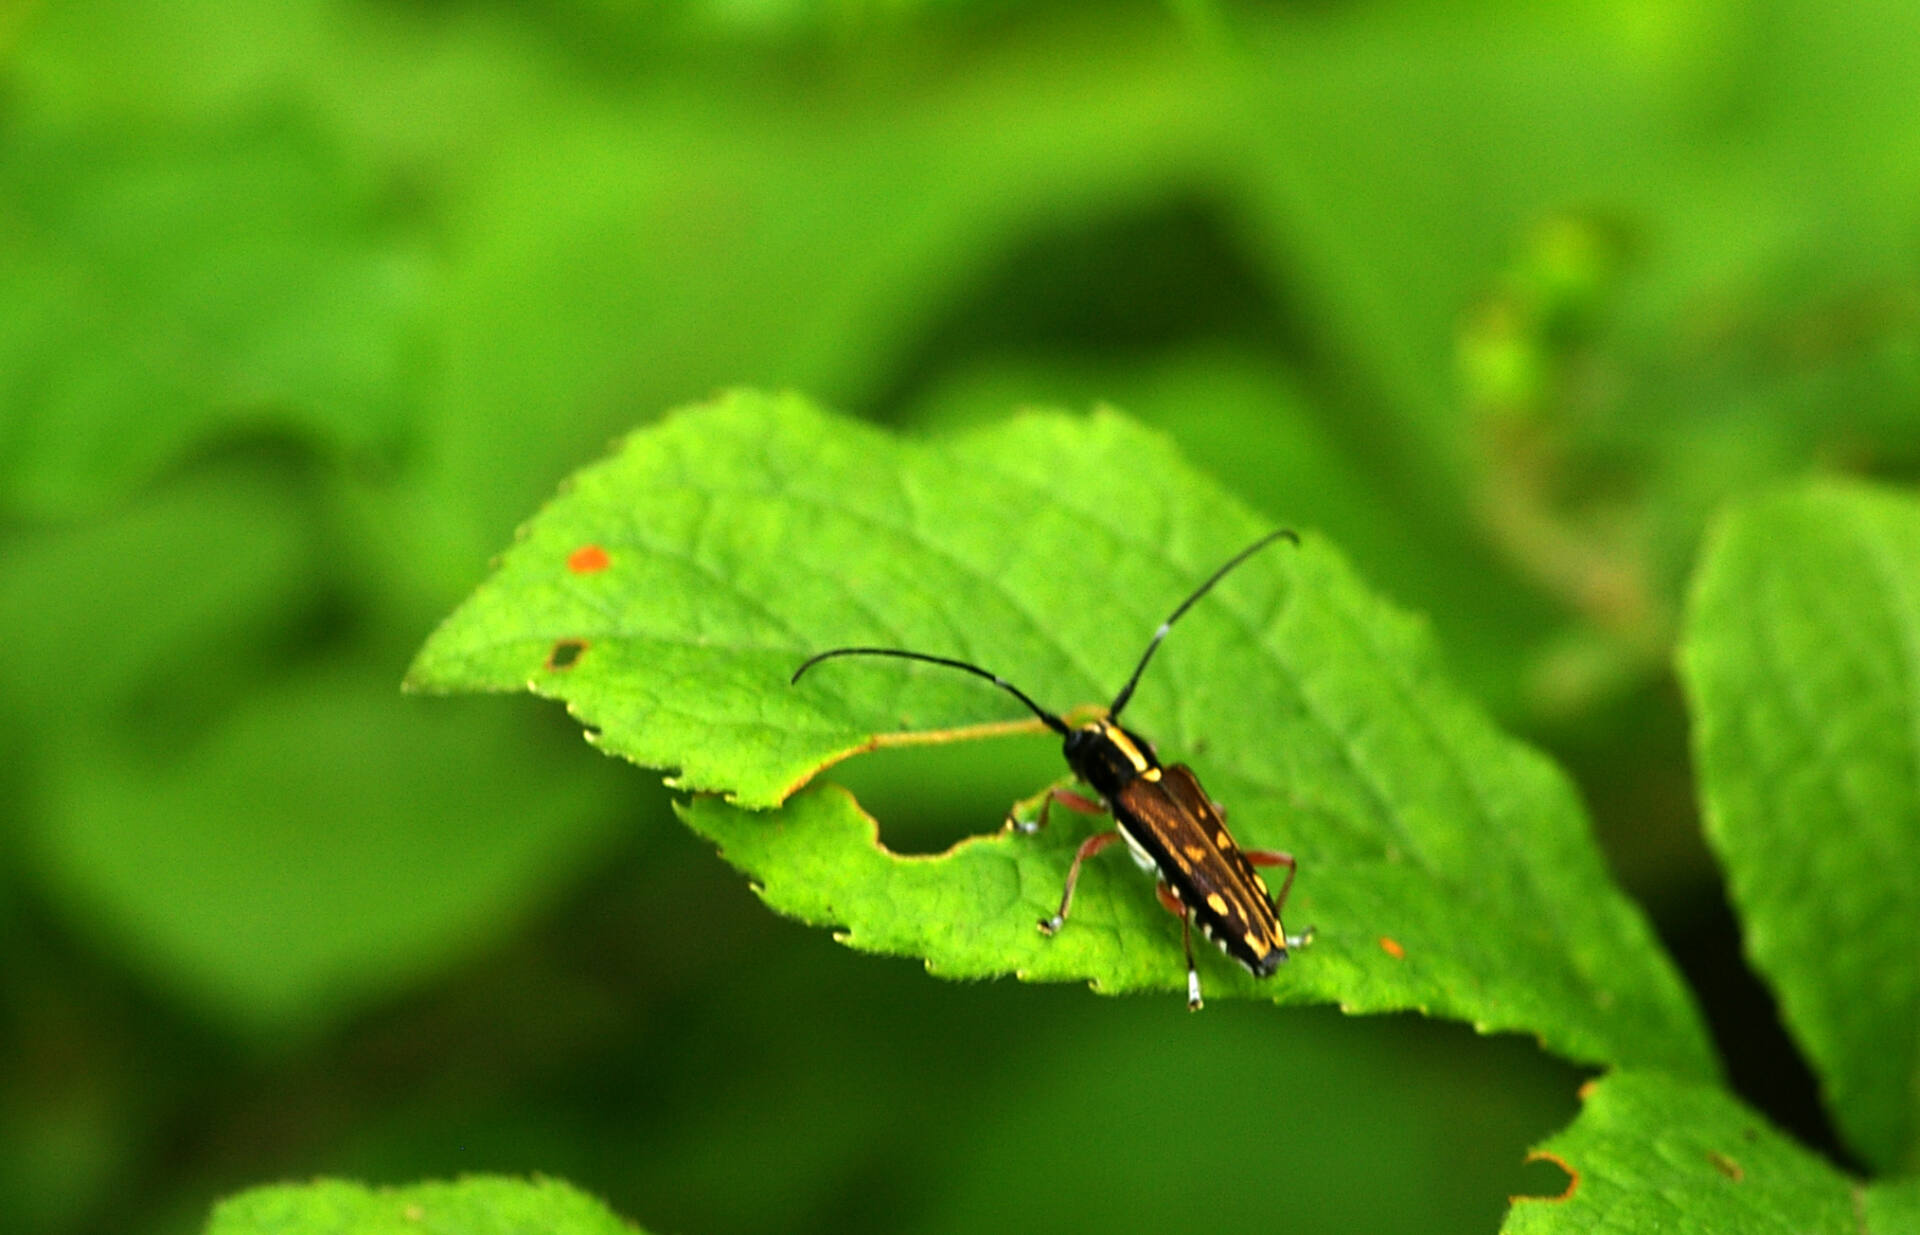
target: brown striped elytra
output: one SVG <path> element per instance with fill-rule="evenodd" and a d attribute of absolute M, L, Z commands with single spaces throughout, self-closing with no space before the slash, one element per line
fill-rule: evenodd
<path fill-rule="evenodd" d="M 1080 846 L 1070 866 L 1057 912 L 1039 922 L 1042 932 L 1051 936 L 1065 924 L 1083 862 L 1118 839 L 1124 842 L 1138 864 L 1155 875 L 1159 901 L 1182 920 L 1190 1009 L 1203 1005 L 1190 939 L 1194 925 L 1257 978 L 1269 977 L 1295 948 L 1310 942 L 1313 930 L 1288 936 L 1279 917 L 1297 869 L 1293 856 L 1283 852 L 1241 849 L 1228 831 L 1222 809 L 1207 796 L 1190 767 L 1161 764 L 1150 742 L 1121 726 L 1119 719 L 1152 656 L 1175 622 L 1230 571 L 1277 539 L 1299 543 L 1291 529 L 1266 534 L 1228 560 L 1185 599 L 1157 629 L 1124 687 L 1101 715 L 1074 726 L 998 675 L 965 661 L 905 649 L 859 646 L 833 648 L 808 658 L 791 676 L 794 684 L 817 663 L 842 656 L 889 656 L 955 668 L 985 679 L 1014 696 L 1063 740 L 1063 753 L 1074 777 L 1014 806 L 1007 819 L 1025 832 L 1044 826 L 1052 803 L 1085 813 L 1111 814 L 1116 827 L 1093 835 Z M 1278 894 L 1271 893 L 1257 868 L 1265 865 L 1286 869 Z M 1068 787 L 1073 780 L 1094 790 L 1092 799 Z M 1023 809 L 1038 804 L 1037 816 L 1030 822 L 1019 818 Z"/>

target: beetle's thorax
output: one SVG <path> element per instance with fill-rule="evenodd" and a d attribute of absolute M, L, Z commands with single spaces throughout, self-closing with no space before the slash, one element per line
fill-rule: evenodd
<path fill-rule="evenodd" d="M 1112 801 L 1121 787 L 1142 774 L 1156 773 L 1160 765 L 1150 743 L 1107 718 L 1103 717 L 1073 729 L 1063 742 L 1064 758 L 1079 777 L 1108 801 Z"/>

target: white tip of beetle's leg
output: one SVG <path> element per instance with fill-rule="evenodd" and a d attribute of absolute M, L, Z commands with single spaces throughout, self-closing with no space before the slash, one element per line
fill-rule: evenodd
<path fill-rule="evenodd" d="M 1203 1005 L 1199 976 L 1196 969 L 1188 969 L 1188 1006 L 1191 1011 L 1200 1010 Z"/>

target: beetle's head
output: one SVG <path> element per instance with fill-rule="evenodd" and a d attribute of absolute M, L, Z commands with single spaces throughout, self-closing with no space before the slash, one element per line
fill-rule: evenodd
<path fill-rule="evenodd" d="M 1106 717 L 1101 717 L 1071 730 L 1063 739 L 1063 755 L 1077 775 L 1110 802 L 1121 787 L 1145 770 L 1158 764 L 1151 745 L 1143 738 L 1126 730 Z"/>

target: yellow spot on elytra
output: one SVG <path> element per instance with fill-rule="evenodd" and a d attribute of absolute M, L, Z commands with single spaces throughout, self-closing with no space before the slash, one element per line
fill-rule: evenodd
<path fill-rule="evenodd" d="M 1136 773 L 1145 775 L 1150 769 L 1150 763 L 1122 730 L 1106 720 L 1100 720 L 1087 727 L 1098 733 L 1120 750 L 1126 756 Z M 1148 779 L 1158 779 L 1157 775 Z"/>
<path fill-rule="evenodd" d="M 1196 861 L 1204 859 L 1207 851 L 1202 846 L 1195 844 L 1188 844 L 1183 846 L 1183 850 L 1188 858 Z"/>
<path fill-rule="evenodd" d="M 1210 893 L 1207 897 L 1207 904 L 1216 914 L 1225 915 L 1228 911 L 1228 905 L 1224 898 L 1218 893 Z"/>
<path fill-rule="evenodd" d="M 1264 957 L 1270 950 L 1269 945 L 1256 933 L 1249 931 L 1245 937 L 1245 942 L 1257 957 Z"/>
<path fill-rule="evenodd" d="M 1216 831 L 1213 836 L 1214 844 L 1219 848 L 1224 851 L 1231 847 L 1233 842 L 1227 832 L 1223 829 Z"/>
<path fill-rule="evenodd" d="M 1150 767 L 1139 773 L 1141 779 L 1151 782 L 1158 782 L 1161 778 L 1161 769 Z"/>

